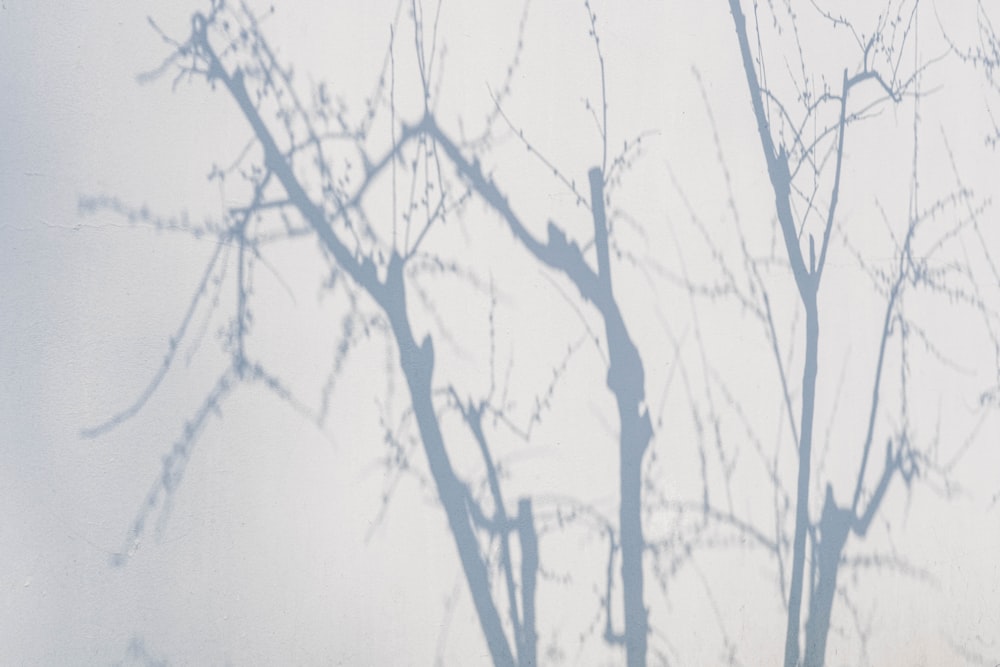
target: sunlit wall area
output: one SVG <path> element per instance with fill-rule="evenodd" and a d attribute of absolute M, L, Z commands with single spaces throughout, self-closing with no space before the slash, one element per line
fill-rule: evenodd
<path fill-rule="evenodd" d="M 444 2 L 300 3 L 6 2 L 0 9 L 0 490 L 0 662 L 7 664 L 222 664 L 783 665 L 994 664 L 1000 661 L 1000 453 L 1000 248 L 995 193 L 998 14 L 985 4 L 774 2 Z"/>

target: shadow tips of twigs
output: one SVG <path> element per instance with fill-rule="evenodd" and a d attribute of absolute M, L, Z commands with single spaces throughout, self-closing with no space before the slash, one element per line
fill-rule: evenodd
<path fill-rule="evenodd" d="M 325 427 L 330 410 L 330 402 L 338 380 L 344 369 L 351 352 L 359 345 L 363 338 L 369 338 L 372 327 L 381 329 L 385 326 L 377 326 L 378 322 L 377 318 L 367 322 L 357 308 L 357 302 L 352 300 L 349 311 L 341 318 L 340 327 L 341 331 L 337 341 L 332 362 L 329 367 L 326 378 L 320 392 L 320 399 L 317 420 L 321 428 Z"/>
<path fill-rule="evenodd" d="M 134 665 L 142 667 L 168 667 L 169 661 L 164 658 L 157 655 L 148 648 L 145 639 L 140 635 L 136 634 L 131 637 L 123 660 L 115 663 L 117 667 L 125 667 L 130 665 Z"/>
<path fill-rule="evenodd" d="M 942 633 L 947 643 L 957 656 L 964 660 L 966 665 L 973 665 L 977 667 L 997 667 L 1000 663 L 1000 648 L 995 640 L 988 642 L 978 635 L 972 640 L 959 641 L 952 636 Z M 987 653 L 993 654 L 991 658 Z"/>
<path fill-rule="evenodd" d="M 420 450 L 420 440 L 407 430 L 410 425 L 415 425 L 416 417 L 412 408 L 405 408 L 395 424 L 391 424 L 388 406 L 376 399 L 379 410 L 379 426 L 382 431 L 382 442 L 389 449 L 381 457 L 364 471 L 364 475 L 378 474 L 383 481 L 379 507 L 365 534 L 364 543 L 369 544 L 377 532 L 384 528 L 390 506 L 400 483 L 407 476 L 415 480 L 420 490 L 427 492 L 433 488 L 433 480 L 414 463 L 414 454 Z"/>
<path fill-rule="evenodd" d="M 215 236 L 224 241 L 229 229 L 208 219 L 201 225 L 193 224 L 185 210 L 175 217 L 159 216 L 153 213 L 147 205 L 136 206 L 127 204 L 117 197 L 106 195 L 80 195 L 77 199 L 77 213 L 81 216 L 95 215 L 101 213 L 109 213 L 124 219 L 131 226 L 143 226 L 161 232 L 178 232 L 190 235 L 196 239 Z"/>
<path fill-rule="evenodd" d="M 537 145 L 533 143 L 527 138 L 523 129 L 516 127 L 503 110 L 495 95 L 489 90 L 490 95 L 500 116 L 511 131 L 530 154 L 534 155 L 573 195 L 578 206 L 582 206 L 589 209 L 591 205 L 589 198 L 585 196 L 578 190 L 574 179 L 569 178 L 544 154 L 538 150 Z"/>
<path fill-rule="evenodd" d="M 525 42 L 525 37 L 530 0 L 525 0 L 518 27 L 518 35 L 516 47 L 507 67 L 503 82 L 494 94 L 492 86 L 487 86 L 494 103 L 494 108 L 486 117 L 483 129 L 479 136 L 472 139 L 465 139 L 463 130 L 460 137 L 462 146 L 470 149 L 474 152 L 488 149 L 493 139 L 493 126 L 502 113 L 501 105 L 511 96 L 513 79 L 519 70 Z"/>
<path fill-rule="evenodd" d="M 445 656 L 450 632 L 458 605 L 460 593 L 462 592 L 462 579 L 457 577 L 451 591 L 445 599 L 443 604 L 444 608 L 437 638 L 436 643 L 434 663 L 435 667 L 445 667 Z"/>
<path fill-rule="evenodd" d="M 597 28 L 597 16 L 589 0 L 584 0 L 584 5 L 587 12 L 590 25 L 589 35 L 593 40 L 600 69 L 601 91 L 601 116 L 599 120 L 596 113 L 588 99 L 585 106 L 594 116 L 602 143 L 602 152 L 601 173 L 605 174 L 607 170 L 608 140 L 608 107 L 606 87 L 605 61 L 601 46 Z"/>
<path fill-rule="evenodd" d="M 158 524 L 162 531 L 171 498 L 182 480 L 198 437 L 204 429 L 211 415 L 221 415 L 221 403 L 234 387 L 237 376 L 236 371 L 230 367 L 220 376 L 195 413 L 185 424 L 181 437 L 176 440 L 168 453 L 163 456 L 161 473 L 150 489 L 132 524 L 123 549 L 109 557 L 109 565 L 116 568 L 124 566 L 137 552 L 141 545 L 148 519 L 159 508 L 163 514 Z"/>
<path fill-rule="evenodd" d="M 132 404 L 109 419 L 92 427 L 85 428 L 80 431 L 80 438 L 92 439 L 107 433 L 134 416 L 143 408 L 158 388 L 173 365 L 181 343 L 202 299 L 207 293 L 209 284 L 225 244 L 219 243 L 208 263 L 179 326 L 169 340 L 168 347 L 160 366 L 146 387 Z"/>
<path fill-rule="evenodd" d="M 147 16 L 148 24 L 164 43 L 174 50 L 154 68 L 136 74 L 135 78 L 136 84 L 143 85 L 154 82 L 162 76 L 180 60 L 188 55 L 191 46 L 190 42 L 182 43 L 168 36 L 151 16 Z"/>

